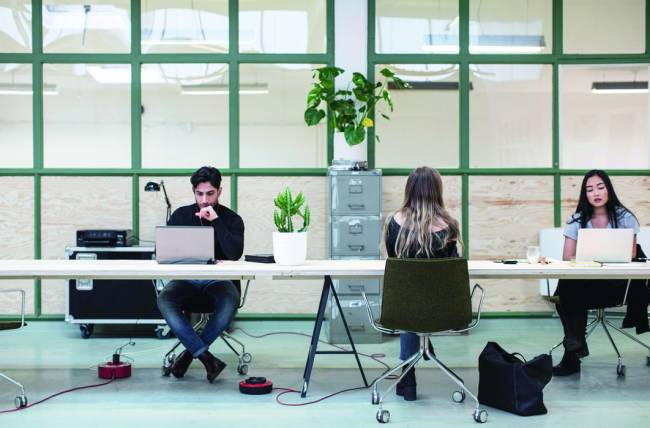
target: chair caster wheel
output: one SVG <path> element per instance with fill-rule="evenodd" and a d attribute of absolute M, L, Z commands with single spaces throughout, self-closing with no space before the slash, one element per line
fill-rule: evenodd
<path fill-rule="evenodd" d="M 16 409 L 20 409 L 26 407 L 28 403 L 27 397 L 25 396 L 26 395 L 16 396 L 14 402 Z"/>
<path fill-rule="evenodd" d="M 388 423 L 390 420 L 390 412 L 387 410 L 378 410 L 376 414 L 376 418 L 378 422 L 383 423 Z"/>
<path fill-rule="evenodd" d="M 646 366 L 650 366 L 650 356 L 646 356 Z"/>
<path fill-rule="evenodd" d="M 452 393 L 452 400 L 457 403 L 461 403 L 465 400 L 466 396 L 465 392 L 463 391 L 457 390 Z"/>
<path fill-rule="evenodd" d="M 171 330 L 167 327 L 159 327 L 155 329 L 155 334 L 158 339 L 166 339 L 171 338 L 173 334 Z"/>
<path fill-rule="evenodd" d="M 487 421 L 488 415 L 487 411 L 484 410 L 480 410 L 476 409 L 473 416 L 475 421 L 478 423 L 484 423 Z"/>
<path fill-rule="evenodd" d="M 252 356 L 250 353 L 246 352 L 244 353 L 243 353 L 241 358 L 243 362 L 248 364 L 249 363 L 252 361 Z"/>
<path fill-rule="evenodd" d="M 94 325 L 92 324 L 79 324 L 80 334 L 83 339 L 87 339 L 90 338 L 94 331 Z"/>
<path fill-rule="evenodd" d="M 371 401 L 373 405 L 378 405 L 380 401 L 380 396 L 378 392 L 377 391 L 373 391 Z"/>
<path fill-rule="evenodd" d="M 620 363 L 617 367 L 616 372 L 619 378 L 620 377 L 624 377 L 626 372 L 626 366 L 621 364 Z"/>
<path fill-rule="evenodd" d="M 249 368 L 247 364 L 239 364 L 237 368 L 237 372 L 241 375 L 246 375 L 248 372 L 248 368 Z"/>

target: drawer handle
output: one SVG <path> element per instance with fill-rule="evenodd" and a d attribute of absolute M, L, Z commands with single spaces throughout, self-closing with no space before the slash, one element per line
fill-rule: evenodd
<path fill-rule="evenodd" d="M 361 185 L 349 185 L 349 189 L 348 189 L 350 194 L 359 194 L 363 193 L 363 186 Z"/>
<path fill-rule="evenodd" d="M 363 285 L 348 285 L 348 287 L 351 291 L 358 292 L 360 293 L 365 291 L 365 286 Z"/>
<path fill-rule="evenodd" d="M 360 252 L 365 250 L 365 245 L 348 245 L 349 250 L 358 251 Z"/>
<path fill-rule="evenodd" d="M 354 225 L 349 225 L 349 233 L 354 235 L 357 234 L 362 234 L 363 232 L 363 226 L 360 224 L 352 224 Z"/>
<path fill-rule="evenodd" d="M 349 209 L 354 210 L 364 210 L 365 208 L 365 204 L 348 204 Z"/>

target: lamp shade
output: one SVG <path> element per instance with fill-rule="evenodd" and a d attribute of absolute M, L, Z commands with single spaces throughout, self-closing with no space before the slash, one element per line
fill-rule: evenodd
<path fill-rule="evenodd" d="M 144 188 L 144 191 L 147 192 L 157 192 L 161 190 L 160 185 L 159 183 L 153 182 L 149 181 L 151 182 L 147 182 Z"/>

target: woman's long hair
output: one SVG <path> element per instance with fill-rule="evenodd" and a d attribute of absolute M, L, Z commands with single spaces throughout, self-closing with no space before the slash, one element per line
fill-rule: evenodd
<path fill-rule="evenodd" d="M 622 204 L 616 194 L 611 181 L 606 171 L 594 169 L 586 173 L 582 181 L 578 204 L 575 211 L 579 216 L 575 216 L 568 222 L 571 223 L 578 221 L 583 229 L 590 220 L 594 212 L 594 208 L 587 199 L 587 191 L 586 187 L 588 179 L 594 176 L 597 176 L 602 179 L 608 193 L 608 200 L 605 206 L 609 220 L 613 228 L 618 228 L 618 224 L 619 216 L 626 211 L 634 216 L 634 214 Z"/>
<path fill-rule="evenodd" d="M 440 174 L 434 169 L 427 167 L 420 167 L 411 172 L 406 183 L 403 206 L 393 215 L 399 213 L 403 221 L 395 243 L 395 252 L 398 257 L 417 257 L 423 255 L 428 258 L 432 257 L 434 252 L 446 247 L 450 241 L 460 241 L 459 223 L 448 213 L 444 205 L 442 180 Z M 433 231 L 443 223 L 448 226 L 434 237 Z"/>

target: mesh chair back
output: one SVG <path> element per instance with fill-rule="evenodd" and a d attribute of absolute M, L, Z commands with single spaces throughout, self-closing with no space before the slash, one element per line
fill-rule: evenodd
<path fill-rule="evenodd" d="M 472 316 L 467 260 L 462 258 L 418 259 L 405 259 L 389 258 L 386 262 L 384 278 L 380 324 L 389 329 L 423 333 L 465 328 L 471 322 Z"/>

